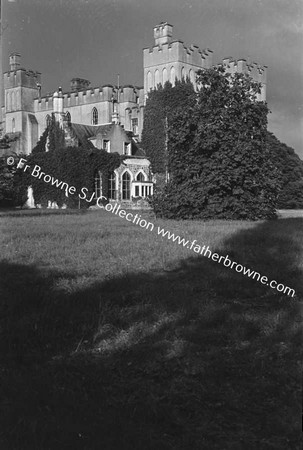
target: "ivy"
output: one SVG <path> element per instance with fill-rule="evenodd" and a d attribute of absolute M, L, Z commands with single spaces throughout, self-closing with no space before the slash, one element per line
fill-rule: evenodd
<path fill-rule="evenodd" d="M 279 141 L 272 133 L 268 132 L 267 137 L 267 146 L 274 164 L 281 174 L 281 188 L 278 195 L 278 207 L 281 209 L 289 209 L 287 208 L 299 209 L 303 209 L 303 162 L 295 152 L 294 149 Z"/>
<path fill-rule="evenodd" d="M 265 103 L 255 101 L 261 86 L 245 74 L 229 75 L 222 68 L 199 71 L 197 80 L 199 87 L 195 103 L 176 109 L 168 118 L 168 160 L 170 179 L 164 189 L 157 192 L 152 204 L 158 216 L 180 219 L 192 219 L 196 218 L 209 219 L 214 218 L 252 220 L 275 217 L 278 191 L 280 186 L 278 169 L 272 160 L 269 149 L 266 145 L 267 135 L 267 119 L 268 109 Z"/>
<path fill-rule="evenodd" d="M 69 207 L 74 208 L 86 208 L 96 202 L 89 202 L 84 199 L 79 199 L 79 195 L 83 196 L 81 193 L 82 188 L 85 188 L 86 199 L 90 199 L 95 190 L 94 183 L 94 178 L 97 171 L 101 172 L 103 176 L 103 195 L 106 196 L 106 186 L 109 172 L 115 170 L 121 163 L 121 156 L 117 153 L 110 154 L 103 150 L 95 149 L 85 149 L 77 147 L 67 147 L 47 152 L 37 152 L 26 157 L 27 163 L 30 167 L 25 173 L 22 168 L 18 170 L 22 177 L 22 182 L 24 187 L 32 185 L 35 202 L 45 208 L 49 202 L 56 202 L 60 208 L 65 204 Z M 54 180 L 58 180 L 57 184 L 61 182 L 66 183 L 69 187 L 74 186 L 76 189 L 75 193 L 66 195 L 66 188 L 62 189 L 54 184 L 43 181 L 44 174 L 40 178 L 32 175 L 34 168 L 37 164 L 42 169 L 38 172 L 51 176 Z"/>
<path fill-rule="evenodd" d="M 195 95 L 193 86 L 188 78 L 185 80 L 177 80 L 174 88 L 170 82 L 166 82 L 164 86 L 159 85 L 158 89 L 152 90 L 149 94 L 146 103 L 144 114 L 144 121 L 142 133 L 142 146 L 147 156 L 151 162 L 152 171 L 155 173 L 164 173 L 167 166 L 167 144 L 166 140 L 167 132 L 167 124 L 169 119 L 173 112 L 180 108 L 186 108 L 187 105 L 191 105 L 195 100 Z"/>

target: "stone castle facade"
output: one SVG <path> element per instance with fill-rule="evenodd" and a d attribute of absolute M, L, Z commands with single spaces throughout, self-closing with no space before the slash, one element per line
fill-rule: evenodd
<path fill-rule="evenodd" d="M 70 91 L 62 93 L 63 103 L 62 107 L 70 122 L 96 127 L 100 125 L 112 123 L 114 117 L 125 130 L 132 132 L 135 140 L 140 140 L 143 124 L 144 106 L 149 90 L 156 88 L 158 84 L 164 84 L 167 80 L 174 84 L 174 80 L 189 77 L 195 86 L 195 72 L 200 69 L 213 67 L 213 52 L 209 49 L 201 50 L 197 45 L 185 46 L 181 40 L 173 40 L 173 27 L 166 21 L 154 27 L 154 47 L 143 49 L 144 86 L 116 86 L 110 85 L 91 87 L 88 80 L 77 78 L 73 78 L 70 83 Z M 57 113 L 57 99 L 52 95 L 41 95 L 41 73 L 22 68 L 19 53 L 12 53 L 9 60 L 9 70 L 3 75 L 4 89 L 4 107 L 3 111 L 4 127 L 4 133 L 15 139 L 11 149 L 19 153 L 29 154 L 45 129 L 50 116 L 53 112 Z M 232 73 L 239 72 L 249 73 L 254 79 L 262 84 L 262 91 L 258 100 L 266 101 L 266 66 L 262 67 L 256 63 L 248 64 L 246 60 L 235 61 L 230 58 L 225 58 L 222 63 L 227 70 Z"/>
<path fill-rule="evenodd" d="M 4 122 L 4 132 L 12 141 L 8 152 L 30 154 L 53 114 L 64 130 L 66 145 L 75 146 L 81 145 L 85 140 L 95 147 L 110 152 L 116 152 L 126 156 L 120 167 L 111 174 L 106 189 L 102 184 L 103 177 L 101 173 L 95 175 L 96 197 L 104 192 L 110 192 L 109 201 L 119 201 L 134 206 L 153 194 L 154 179 L 148 159 L 140 148 L 139 143 L 143 127 L 144 107 L 149 91 L 169 80 L 174 86 L 176 79 L 189 78 L 196 88 L 196 71 L 213 67 L 213 52 L 209 49 L 201 50 L 197 45 L 185 46 L 182 40 L 173 40 L 173 27 L 165 21 L 154 27 L 154 47 L 143 49 L 144 87 L 129 85 L 123 86 L 105 85 L 91 88 L 89 80 L 77 78 L 71 79 L 69 92 L 63 92 L 60 87 L 55 93 L 48 95 L 41 95 L 41 73 L 22 68 L 20 54 L 14 53 L 9 56 L 9 70 L 3 74 L 4 90 L 4 107 L 2 111 Z M 266 101 L 266 67 L 261 67 L 257 63 L 249 64 L 244 59 L 236 61 L 226 57 L 221 64 L 231 73 L 248 73 L 263 86 L 258 100 Z M 30 198 L 30 204 L 35 205 L 34 199 Z"/>

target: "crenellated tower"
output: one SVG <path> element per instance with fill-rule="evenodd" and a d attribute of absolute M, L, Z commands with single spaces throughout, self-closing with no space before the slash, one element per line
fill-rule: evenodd
<path fill-rule="evenodd" d="M 185 46 L 183 41 L 172 39 L 173 27 L 165 21 L 154 27 L 154 36 L 155 44 L 151 49 L 146 47 L 143 51 L 144 67 L 144 92 L 146 97 L 150 90 L 156 88 L 158 84 L 164 85 L 165 81 L 170 81 L 174 85 L 176 79 L 189 78 L 195 86 L 195 74 L 199 69 L 212 67 L 212 56 L 213 52 L 209 49 L 201 50 L 197 45 Z"/>
<path fill-rule="evenodd" d="M 38 137 L 38 124 L 34 112 L 34 99 L 38 97 L 41 89 L 41 73 L 30 70 L 26 70 L 22 68 L 20 62 L 21 58 L 19 53 L 12 53 L 9 58 L 9 64 L 10 68 L 8 72 L 4 73 L 4 101 L 5 123 L 5 132 L 12 137 L 20 137 L 16 142 L 14 150 L 17 152 L 30 153 L 33 146 L 37 141 Z"/>
<path fill-rule="evenodd" d="M 232 74 L 239 73 L 245 73 L 252 77 L 253 80 L 261 84 L 261 93 L 257 97 L 257 101 L 266 101 L 266 96 L 267 74 L 267 66 L 262 66 L 255 62 L 251 63 L 245 59 L 234 60 L 230 57 L 228 57 L 223 59 L 223 66 L 227 72 Z"/>

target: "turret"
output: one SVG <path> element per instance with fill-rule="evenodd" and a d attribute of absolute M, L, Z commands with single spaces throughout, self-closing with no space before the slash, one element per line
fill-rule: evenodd
<path fill-rule="evenodd" d="M 155 45 L 161 45 L 170 43 L 172 40 L 172 31 L 173 27 L 166 22 L 161 22 L 160 24 L 155 27 L 154 26 L 154 31 Z"/>
<path fill-rule="evenodd" d="M 9 59 L 10 71 L 15 71 L 19 69 L 20 67 L 21 56 L 19 53 L 13 52 L 15 53 L 10 54 Z"/>

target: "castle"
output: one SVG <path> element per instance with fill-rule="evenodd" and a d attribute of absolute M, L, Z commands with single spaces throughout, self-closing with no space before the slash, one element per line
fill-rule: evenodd
<path fill-rule="evenodd" d="M 189 78 L 195 86 L 195 73 L 201 69 L 211 68 L 213 64 L 213 52 L 209 49 L 201 50 L 197 45 L 185 46 L 182 40 L 173 40 L 173 27 L 165 21 L 154 27 L 154 47 L 143 49 L 144 87 L 128 85 L 124 86 L 106 85 L 91 88 L 89 80 L 73 78 L 70 83 L 70 91 L 64 92 L 60 89 L 52 95 L 41 95 L 41 73 L 21 68 L 20 54 L 14 53 L 9 56 L 9 70 L 3 74 L 4 92 L 4 107 L 2 111 L 4 126 L 4 134 L 13 139 L 10 151 L 29 154 L 44 131 L 53 112 L 66 131 L 66 137 L 75 144 L 75 139 L 88 139 L 98 148 L 103 148 L 110 152 L 116 152 L 127 155 L 132 162 L 129 166 L 130 183 L 136 182 L 139 172 L 143 174 L 146 189 L 135 189 L 135 185 L 131 188 L 129 197 L 139 192 L 143 197 L 152 193 L 152 176 L 148 161 L 138 146 L 143 128 L 144 106 L 149 91 L 169 80 L 174 86 L 176 79 Z M 262 67 L 256 63 L 251 64 L 243 59 L 236 61 L 226 57 L 222 63 L 228 72 L 236 72 L 249 73 L 255 81 L 261 82 L 262 88 L 258 100 L 266 101 L 266 66 Z M 117 171 L 117 186 L 122 184 L 123 170 Z M 136 171 L 136 165 L 141 168 Z"/>

